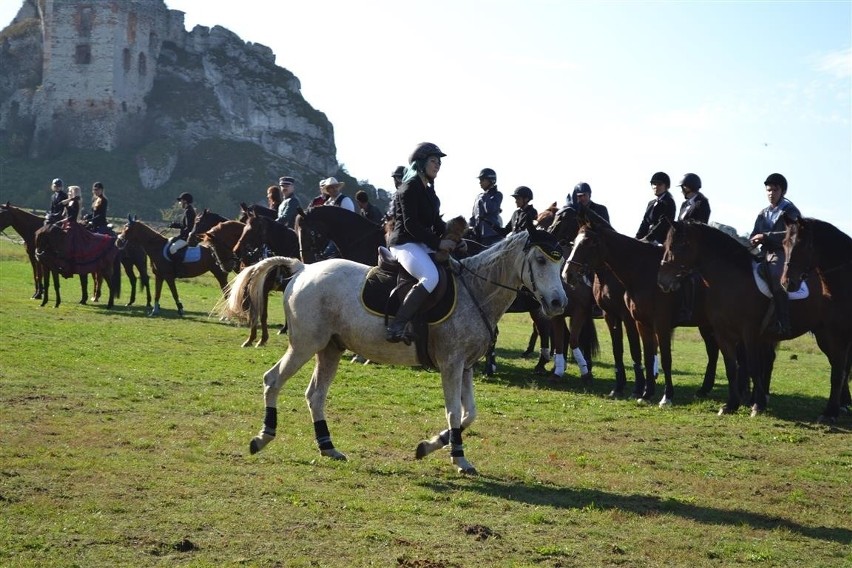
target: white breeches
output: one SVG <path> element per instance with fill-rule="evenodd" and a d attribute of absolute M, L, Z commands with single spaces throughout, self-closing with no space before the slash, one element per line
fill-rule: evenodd
<path fill-rule="evenodd" d="M 439 274 L 436 265 L 429 256 L 431 249 L 424 244 L 412 242 L 390 247 L 390 249 L 399 262 L 406 271 L 417 279 L 426 290 L 431 293 L 436 287 L 439 281 Z"/>

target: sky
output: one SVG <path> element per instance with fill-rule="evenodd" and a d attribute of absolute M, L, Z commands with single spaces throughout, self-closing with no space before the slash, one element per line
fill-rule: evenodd
<path fill-rule="evenodd" d="M 824 219 L 852 235 L 852 2 L 596 2 L 553 0 L 434 0 L 428 3 L 399 0 L 304 0 L 242 0 L 233 3 L 202 0 L 166 0 L 167 7 L 185 12 L 185 27 L 221 25 L 248 42 L 270 46 L 278 63 L 299 77 L 304 98 L 333 123 L 338 161 L 355 178 L 392 190 L 390 175 L 422 140 L 436 143 L 447 154 L 435 184 L 445 219 L 457 215 L 469 216 L 479 189 L 477 176 L 482 167 L 494 168 L 504 197 L 503 218 L 506 222 L 515 206 L 511 194 L 518 185 L 530 186 L 539 212 L 555 201 L 561 206 L 578 182 L 590 183 L 593 200 L 607 206 L 615 229 L 633 236 L 653 195 L 649 182 L 654 171 L 668 172 L 677 205 L 683 200 L 677 184 L 686 172 L 698 173 L 712 209 L 711 219 L 749 234 L 759 211 L 768 204 L 763 182 L 769 173 L 781 172 L 789 181 L 788 197 L 806 216 Z M 10 22 L 20 4 L 7 0 L 0 7 L 0 22 Z"/>

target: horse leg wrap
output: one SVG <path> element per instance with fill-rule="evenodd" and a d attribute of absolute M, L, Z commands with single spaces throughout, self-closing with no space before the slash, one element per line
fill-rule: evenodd
<path fill-rule="evenodd" d="M 450 431 L 451 457 L 464 457 L 464 452 L 462 440 L 462 428 L 452 428 Z"/>
<path fill-rule="evenodd" d="M 264 429 L 260 433 L 266 436 L 273 437 L 276 435 L 277 421 L 277 408 L 273 407 L 265 407 Z"/>
<path fill-rule="evenodd" d="M 573 356 L 579 368 L 581 376 L 588 374 L 589 370 L 587 362 L 580 348 L 579 347 L 572 349 Z"/>
<path fill-rule="evenodd" d="M 327 423 L 324 419 L 314 422 L 315 435 L 318 446 L 320 450 L 329 450 L 334 449 Z"/>
<path fill-rule="evenodd" d="M 561 377 L 565 371 L 565 358 L 564 354 L 554 354 L 554 369 L 553 374 Z"/>

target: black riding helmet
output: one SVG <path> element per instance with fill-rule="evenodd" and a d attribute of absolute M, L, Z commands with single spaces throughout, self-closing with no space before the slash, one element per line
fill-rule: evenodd
<path fill-rule="evenodd" d="M 496 173 L 493 169 L 489 168 L 483 168 L 477 177 L 479 179 L 486 178 L 496 183 L 497 178 Z"/>
<path fill-rule="evenodd" d="M 518 186 L 512 194 L 512 197 L 518 197 L 525 198 L 529 200 L 533 200 L 533 192 L 529 187 L 525 186 Z"/>
<path fill-rule="evenodd" d="M 787 180 L 782 174 L 778 173 L 772 173 L 765 179 L 764 185 L 770 185 L 777 186 L 781 188 L 782 193 L 786 194 L 787 188 Z"/>
<path fill-rule="evenodd" d="M 176 201 L 180 201 L 183 200 L 190 204 L 194 203 L 193 202 L 193 196 L 189 193 L 185 192 L 181 194 L 176 198 Z"/>
<path fill-rule="evenodd" d="M 700 190 L 702 186 L 701 181 L 699 176 L 693 173 L 686 173 L 683 177 L 678 186 L 687 187 L 694 191 Z"/>
<path fill-rule="evenodd" d="M 426 142 L 422 142 L 416 146 L 409 158 L 409 163 L 412 163 L 425 160 L 432 156 L 444 157 L 447 155 L 442 152 L 438 146 L 432 143 Z"/>
<path fill-rule="evenodd" d="M 668 188 L 671 185 L 669 176 L 664 172 L 657 172 L 653 174 L 650 183 L 654 183 L 661 182 L 665 184 Z"/>

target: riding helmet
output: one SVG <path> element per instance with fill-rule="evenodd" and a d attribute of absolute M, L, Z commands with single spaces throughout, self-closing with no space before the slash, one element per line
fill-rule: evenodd
<path fill-rule="evenodd" d="M 422 142 L 416 146 L 409 158 L 409 163 L 413 163 L 419 161 L 423 161 L 432 156 L 444 157 L 447 155 L 442 152 L 438 146 L 432 143 L 426 142 Z"/>
<path fill-rule="evenodd" d="M 668 187 L 670 187 L 670 179 L 668 175 L 664 172 L 657 172 L 653 174 L 653 175 L 650 181 L 651 184 L 660 182 L 664 183 Z"/>
<path fill-rule="evenodd" d="M 477 177 L 479 179 L 485 178 L 495 183 L 496 183 L 497 179 L 496 173 L 493 169 L 489 168 L 483 168 Z"/>
<path fill-rule="evenodd" d="M 525 186 L 518 186 L 512 194 L 512 197 L 518 197 L 525 198 L 529 200 L 533 200 L 533 192 L 529 187 Z"/>
<path fill-rule="evenodd" d="M 58 178 L 54 178 L 56 179 L 53 179 L 52 184 L 53 186 L 62 187 L 64 186 L 62 179 Z"/>
<path fill-rule="evenodd" d="M 701 189 L 701 181 L 699 176 L 693 173 L 686 173 L 683 177 L 678 186 L 684 187 L 688 187 L 693 191 L 697 191 Z"/>
<path fill-rule="evenodd" d="M 782 193 L 786 193 L 787 189 L 787 180 L 782 174 L 778 173 L 771 173 L 766 179 L 764 183 L 765 186 L 777 186 L 781 188 Z"/>
<path fill-rule="evenodd" d="M 180 196 L 175 201 L 179 201 L 183 200 L 190 204 L 194 203 L 193 202 L 193 196 L 189 193 L 185 192 L 180 194 Z"/>
<path fill-rule="evenodd" d="M 574 188 L 573 194 L 575 195 L 582 194 L 586 194 L 591 195 L 591 189 L 589 184 L 585 182 L 582 182 L 577 184 Z"/>
<path fill-rule="evenodd" d="M 392 173 L 392 178 L 402 178 L 404 175 L 406 170 L 405 166 L 399 166 L 395 168 L 395 169 Z"/>

